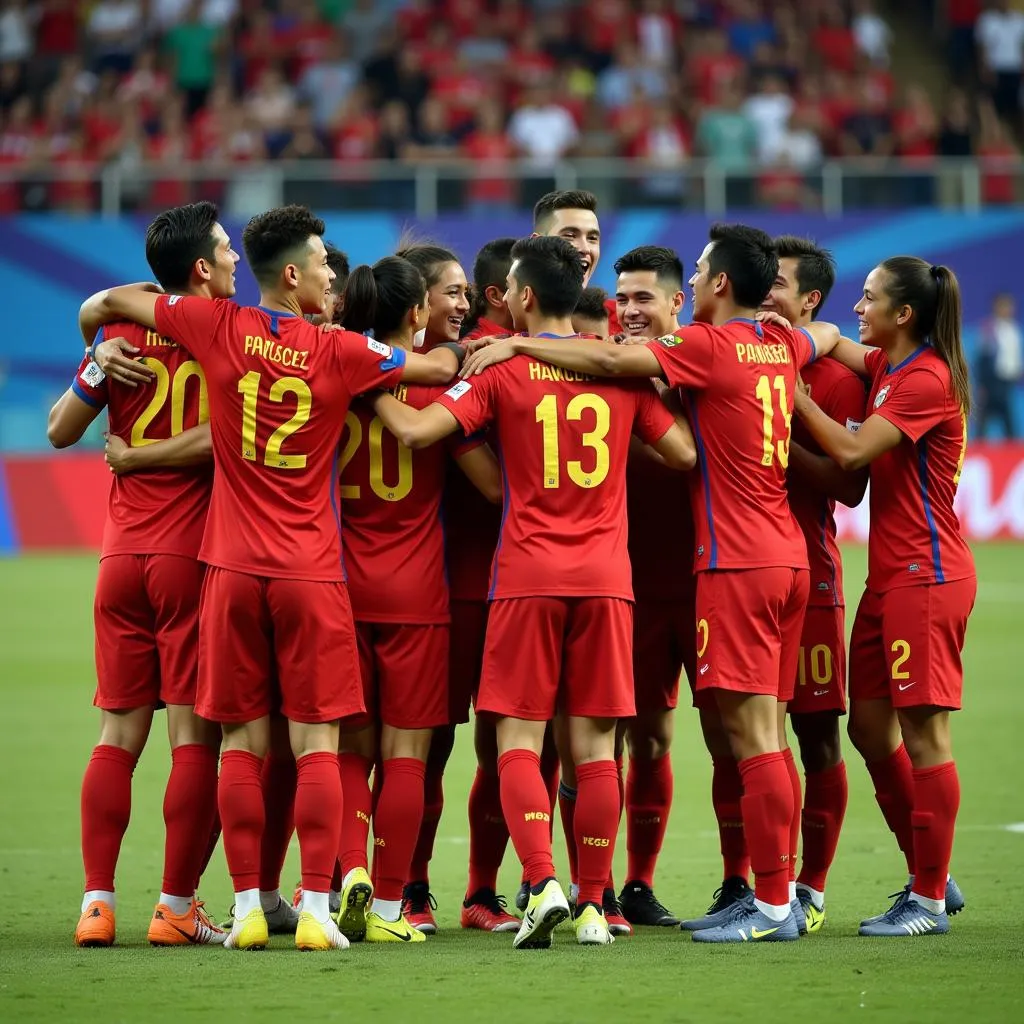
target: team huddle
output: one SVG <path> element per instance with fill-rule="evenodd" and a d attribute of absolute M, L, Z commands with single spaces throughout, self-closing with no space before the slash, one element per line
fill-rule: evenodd
<path fill-rule="evenodd" d="M 907 862 L 908 879 L 889 909 L 861 922 L 862 936 L 943 934 L 965 900 L 948 872 L 960 794 L 948 714 L 962 705 L 962 651 L 977 579 L 952 506 L 965 452 L 970 395 L 961 340 L 959 286 L 950 269 L 904 255 L 883 260 L 864 281 L 857 344 L 819 316 L 836 277 L 832 256 L 809 240 L 716 224 L 688 282 L 674 250 L 641 245 L 618 258 L 615 298 L 589 286 L 602 239 L 593 195 L 569 190 L 539 200 L 530 238 L 493 240 L 476 255 L 471 285 L 454 252 L 423 242 L 353 270 L 306 207 L 280 207 L 251 219 L 241 241 L 261 296 L 255 308 L 232 303 L 237 254 L 209 202 L 167 210 L 148 227 L 145 253 L 159 285 L 123 285 L 91 296 L 79 313 L 87 348 L 72 385 L 51 410 L 47 436 L 57 448 L 74 444 L 106 408 L 111 489 L 94 603 L 100 735 L 82 782 L 83 902 L 74 940 L 81 947 L 115 943 L 115 868 L 131 809 L 131 777 L 158 708 L 166 708 L 172 762 L 164 799 L 165 867 L 148 941 L 263 950 L 272 934 L 292 934 L 299 950 L 345 949 L 351 941 L 420 943 L 437 930 L 429 871 L 456 727 L 473 719 L 477 769 L 469 796 L 469 868 L 460 926 L 514 934 L 514 948 L 549 948 L 555 927 L 570 918 L 579 944 L 607 945 L 641 925 L 680 928 L 706 944 L 793 940 L 825 924 L 825 891 L 848 800 L 838 720 L 849 710 L 849 735 L 868 768 L 879 807 Z M 655 896 L 655 875 L 672 803 L 671 739 L 684 674 L 710 756 L 724 879 L 705 914 L 682 920 Z M 870 478 L 869 572 L 846 659 L 844 590 L 833 506 L 860 503 Z M 220 838 L 235 891 L 231 921 L 216 925 L 195 893 Z M 509 838 L 523 869 L 514 915 L 496 889 Z M 291 901 L 281 894 L 281 873 L 292 833 L 298 836 L 302 880 Z M 572 878 L 555 878 L 552 824 L 560 816 Z M 611 876 L 616 834 L 626 816 L 627 872 L 620 889 Z M 692 291 L 692 323 L 681 324 L 685 285 Z M 804 779 L 789 745 L 787 719 L 797 740 Z"/>

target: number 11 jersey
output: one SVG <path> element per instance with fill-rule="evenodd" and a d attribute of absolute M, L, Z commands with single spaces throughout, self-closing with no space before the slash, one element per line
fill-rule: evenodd
<path fill-rule="evenodd" d="M 215 470 L 211 504 L 199 559 L 219 568 L 265 577 L 328 582 L 344 581 L 335 470 L 342 427 L 353 396 L 399 382 L 406 357 L 404 351 L 348 331 L 325 331 L 292 314 L 195 297 L 161 296 L 156 303 L 157 330 L 176 339 L 202 364 L 207 383 Z"/>

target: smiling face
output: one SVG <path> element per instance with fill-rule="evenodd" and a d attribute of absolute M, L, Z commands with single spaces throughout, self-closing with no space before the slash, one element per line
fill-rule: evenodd
<path fill-rule="evenodd" d="M 601 234 L 597 215 L 593 211 L 582 209 L 562 209 L 554 211 L 549 224 L 543 234 L 564 238 L 579 252 L 584 266 L 584 275 L 583 286 L 587 286 L 600 258 L 601 248 Z"/>
<path fill-rule="evenodd" d="M 862 296 L 854 308 L 859 320 L 859 336 L 862 343 L 884 348 L 889 344 L 898 330 L 910 317 L 908 306 L 895 310 L 887 291 L 887 272 L 880 267 L 875 267 L 866 277 Z"/>
<path fill-rule="evenodd" d="M 781 257 L 779 263 L 779 270 L 772 288 L 762 305 L 762 309 L 777 313 L 796 325 L 805 325 L 811 321 L 813 309 L 816 303 L 820 301 L 820 293 L 814 291 L 806 293 L 800 293 L 797 277 L 799 261 L 796 257 Z"/>
<path fill-rule="evenodd" d="M 311 235 L 308 240 L 306 257 L 302 264 L 294 263 L 295 285 L 295 297 L 303 313 L 321 314 L 333 306 L 332 284 L 336 275 L 328 264 L 328 254 L 322 239 L 316 235 Z"/>
<path fill-rule="evenodd" d="M 682 290 L 675 291 L 660 282 L 655 271 L 647 270 L 623 271 L 619 276 L 616 291 L 616 305 L 618 320 L 628 335 L 635 337 L 657 337 L 671 333 L 678 328 L 677 318 L 685 302 Z"/>
<path fill-rule="evenodd" d="M 209 275 L 208 284 L 211 295 L 218 298 L 230 298 L 236 293 L 235 271 L 240 258 L 238 253 L 233 250 L 229 237 L 220 223 L 215 223 L 212 232 L 214 243 L 213 263 L 207 265 Z"/>
<path fill-rule="evenodd" d="M 432 341 L 439 342 L 458 341 L 462 322 L 470 307 L 467 278 L 461 265 L 455 261 L 444 264 L 436 282 L 428 289 L 429 309 L 429 319 L 427 327 L 427 334 Z"/>

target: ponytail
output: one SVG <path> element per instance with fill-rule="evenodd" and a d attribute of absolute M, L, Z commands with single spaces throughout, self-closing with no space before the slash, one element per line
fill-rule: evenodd
<path fill-rule="evenodd" d="M 399 257 L 389 256 L 380 260 L 372 266 L 360 265 L 351 273 L 344 292 L 342 324 L 347 329 L 361 333 L 372 330 L 376 338 L 383 340 L 396 332 L 411 309 L 424 305 L 426 286 L 420 271 L 408 261 Z"/>
<path fill-rule="evenodd" d="M 350 274 L 344 290 L 341 319 L 343 327 L 354 332 L 361 333 L 372 329 L 377 312 L 378 296 L 376 280 L 371 266 L 363 264 L 356 267 Z"/>

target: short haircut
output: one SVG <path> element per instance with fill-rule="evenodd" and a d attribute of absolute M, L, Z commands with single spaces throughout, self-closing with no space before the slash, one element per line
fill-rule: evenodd
<path fill-rule="evenodd" d="M 421 273 L 428 289 L 432 287 L 439 281 L 443 267 L 451 262 L 459 263 L 457 255 L 451 250 L 434 242 L 427 240 L 415 241 L 403 239 L 395 255 L 412 263 Z"/>
<path fill-rule="evenodd" d="M 474 261 L 473 274 L 472 304 L 469 312 L 463 321 L 460 333 L 462 337 L 466 337 L 476 329 L 481 319 L 486 317 L 489 306 L 485 293 L 488 287 L 498 287 L 504 292 L 508 273 L 512 260 L 511 251 L 517 240 L 513 237 L 502 237 L 486 243 L 479 250 Z"/>
<path fill-rule="evenodd" d="M 735 304 L 746 309 L 759 308 L 773 286 L 778 273 L 779 259 L 772 239 L 765 231 L 745 225 L 714 224 L 710 229 L 709 238 L 713 244 L 709 257 L 709 277 L 724 273 L 729 279 Z"/>
<path fill-rule="evenodd" d="M 158 282 L 165 290 L 182 291 L 188 288 L 195 263 L 201 258 L 213 262 L 215 247 L 212 231 L 219 218 L 218 207 L 213 202 L 203 201 L 166 210 L 154 219 L 147 229 L 145 247 L 147 260 Z"/>
<path fill-rule="evenodd" d="M 608 298 L 607 293 L 601 288 L 594 286 L 583 288 L 574 311 L 574 315 L 578 315 L 589 320 L 599 321 L 608 318 L 609 312 L 605 304 Z"/>
<path fill-rule="evenodd" d="M 311 236 L 322 236 L 325 230 L 324 221 L 313 214 L 307 206 L 289 205 L 271 210 L 253 217 L 243 231 L 243 245 L 247 260 L 259 285 L 270 285 L 276 281 L 284 267 L 290 263 L 303 264 L 308 256 L 308 241 Z"/>
<path fill-rule="evenodd" d="M 658 284 L 675 293 L 683 288 L 683 266 L 679 256 L 674 250 L 666 247 L 650 245 L 643 245 L 629 251 L 615 261 L 613 268 L 617 275 L 628 272 L 647 271 L 655 273 Z"/>
<path fill-rule="evenodd" d="M 584 269 L 577 250 L 566 240 L 555 236 L 537 236 L 518 240 L 512 250 L 512 257 L 515 262 L 515 280 L 520 287 L 529 286 L 537 298 L 540 311 L 547 316 L 570 316 L 576 308 L 583 289 Z"/>
<path fill-rule="evenodd" d="M 569 190 L 553 191 L 541 197 L 534 206 L 533 217 L 534 230 L 541 234 L 549 227 L 555 213 L 561 210 L 585 210 L 597 213 L 597 198 L 593 193 L 585 190 Z"/>
<path fill-rule="evenodd" d="M 332 284 L 332 291 L 339 295 L 343 293 L 350 273 L 350 265 L 348 255 L 330 243 L 326 243 L 328 265 L 335 274 L 335 278 Z"/>
<path fill-rule="evenodd" d="M 800 295 L 816 290 L 820 292 L 821 298 L 812 312 L 812 319 L 816 318 L 828 297 L 836 279 L 836 263 L 831 251 L 820 247 L 810 240 L 792 235 L 783 235 L 775 238 L 775 247 L 779 258 L 791 258 L 797 260 L 796 281 Z"/>

